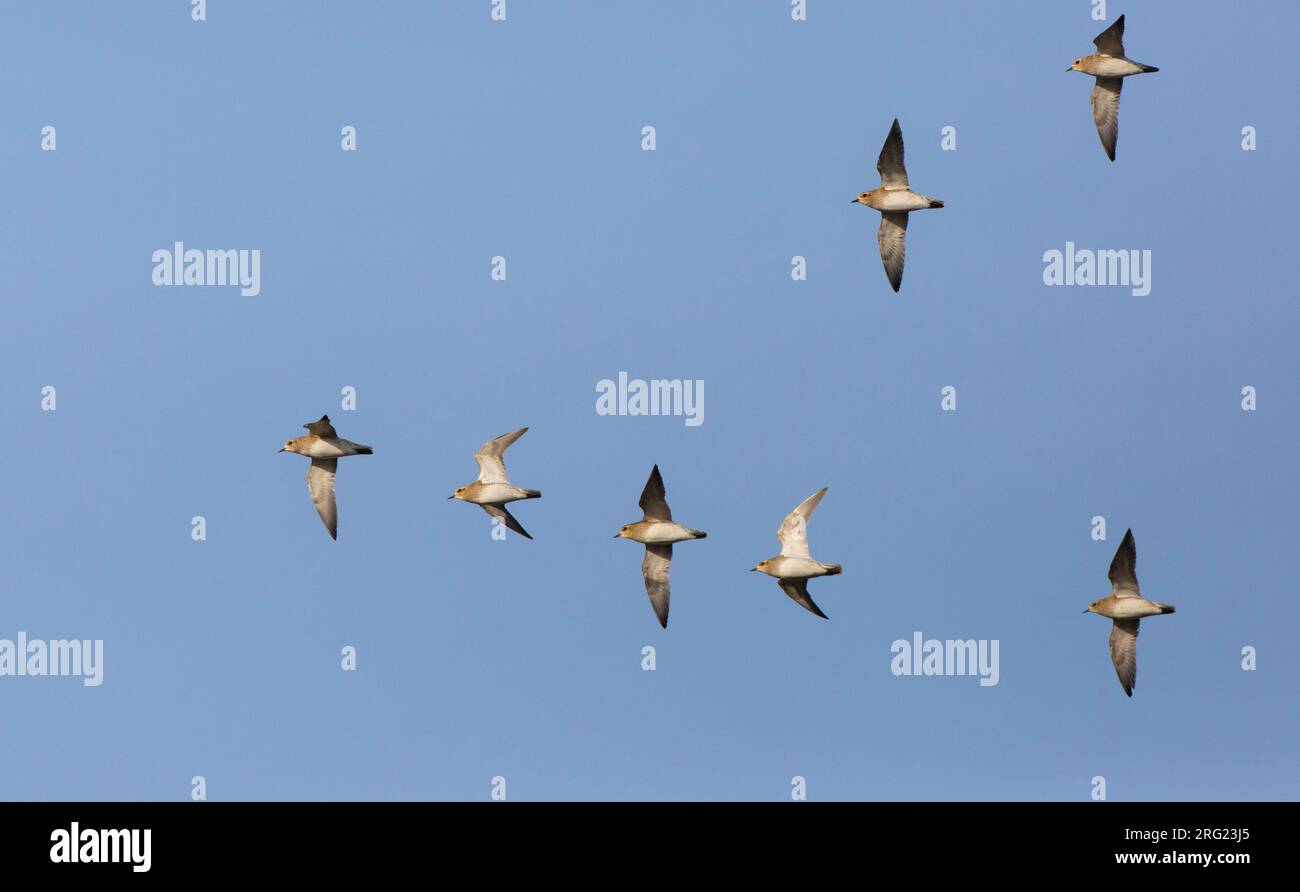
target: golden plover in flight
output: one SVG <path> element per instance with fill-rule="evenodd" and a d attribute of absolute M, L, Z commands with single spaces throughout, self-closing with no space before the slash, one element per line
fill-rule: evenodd
<path fill-rule="evenodd" d="M 901 286 L 905 253 L 905 237 L 910 211 L 944 207 L 944 202 L 911 192 L 904 164 L 904 145 L 899 121 L 895 119 L 878 158 L 877 168 L 881 178 L 881 186 L 871 191 L 862 193 L 850 203 L 860 203 L 881 212 L 882 216 L 878 234 L 879 249 L 885 272 L 894 291 L 898 292 Z"/>
<path fill-rule="evenodd" d="M 674 523 L 665 496 L 665 489 L 657 463 L 652 469 L 639 501 L 643 514 L 643 520 L 622 527 L 614 538 L 625 538 L 645 544 L 646 548 L 642 569 L 645 587 L 654 611 L 662 627 L 667 628 L 670 594 L 669 573 L 674 542 L 705 538 L 707 533 Z"/>
<path fill-rule="evenodd" d="M 326 528 L 333 539 L 337 539 L 337 513 L 334 482 L 338 457 L 373 454 L 372 447 L 355 443 L 338 437 L 327 415 L 323 415 L 319 421 L 303 425 L 310 435 L 289 439 L 279 451 L 296 453 L 311 458 L 311 464 L 306 477 L 310 496 Z"/>
<path fill-rule="evenodd" d="M 828 619 L 809 595 L 807 588 L 808 579 L 822 576 L 839 575 L 843 571 L 840 564 L 824 563 L 811 558 L 807 536 L 807 525 L 811 516 L 828 489 L 824 487 L 810 496 L 785 517 L 777 531 L 781 547 L 780 555 L 759 562 L 751 571 L 759 571 L 777 578 L 780 589 L 798 604 L 821 618 Z"/>
<path fill-rule="evenodd" d="M 1125 19 L 1122 14 L 1117 20 L 1094 39 L 1098 53 L 1074 60 L 1067 72 L 1076 71 L 1095 76 L 1096 82 L 1091 94 L 1092 115 L 1104 150 L 1111 161 L 1115 160 L 1118 129 L 1118 116 L 1123 78 L 1136 74 L 1157 72 L 1158 68 L 1133 61 L 1125 56 L 1123 41 Z"/>
<path fill-rule="evenodd" d="M 1084 613 L 1094 613 L 1113 619 L 1113 627 L 1109 640 L 1111 656 L 1118 678 L 1126 694 L 1131 697 L 1136 681 L 1136 642 L 1139 631 L 1140 618 L 1174 613 L 1176 607 L 1144 599 L 1141 595 L 1135 570 L 1136 560 L 1135 541 L 1129 529 L 1113 557 L 1108 576 L 1113 588 L 1110 595 L 1089 605 Z"/>
<path fill-rule="evenodd" d="M 480 505 L 491 517 L 504 519 L 506 527 L 529 539 L 533 538 L 504 506 L 512 501 L 541 498 L 541 491 L 517 487 L 509 482 L 503 457 L 506 449 L 529 430 L 525 427 L 500 436 L 484 444 L 474 455 L 480 471 L 476 481 L 456 489 L 449 499 L 457 499 Z"/>

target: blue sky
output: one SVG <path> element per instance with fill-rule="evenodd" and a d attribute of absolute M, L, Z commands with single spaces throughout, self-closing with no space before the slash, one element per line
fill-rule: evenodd
<path fill-rule="evenodd" d="M 1064 71 L 1102 29 L 1085 2 L 867 4 L 810 0 L 808 21 L 792 22 L 785 2 L 509 3 L 507 22 L 491 22 L 488 3 L 213 3 L 199 24 L 183 2 L 23 4 L 8 10 L 0 36 L 5 214 L 0 242 L 0 399 L 4 428 L 0 637 L 104 639 L 104 684 L 89 688 L 70 678 L 1 678 L 0 799 L 187 799 L 196 774 L 212 799 L 487 799 L 493 776 L 505 776 L 510 799 L 789 799 L 793 775 L 806 777 L 809 799 L 1087 799 L 1099 774 L 1111 800 L 1298 798 L 1294 480 L 1298 479 L 1293 198 L 1297 185 L 1293 58 L 1300 10 L 1264 3 L 1109 2 L 1108 21 L 1126 12 L 1128 55 L 1162 69 L 1126 85 L 1116 163 L 1106 160 L 1089 116 L 1090 77 Z M 877 212 L 847 202 L 878 183 L 875 157 L 894 117 L 902 122 L 912 186 L 947 206 L 912 216 L 902 294 L 889 291 L 876 249 Z M 1135 530 L 1142 592 L 1179 610 L 1143 624 L 1135 697 L 1125 698 L 1108 660 L 1108 622 L 1080 611 L 1109 590 L 1105 571 L 1126 526 Z M 676 547 L 670 627 L 658 628 L 641 584 L 641 546 L 613 539 L 658 462 L 676 518 L 710 535 Z M 482 511 L 444 498 L 476 475 L 471 453 L 490 436 L 530 425 L 508 456 L 512 480 L 545 493 L 514 511 L 537 540 L 493 541 Z M 812 554 L 845 570 L 810 586 L 829 623 L 802 611 L 749 566 L 776 552 L 780 518 L 821 485 L 831 489 L 811 523 Z M 306 497 L 305 460 L 275 451 L 321 413 L 376 454 L 339 463 L 339 541 L 329 540 Z M 262 292 L 152 286 L 152 252 L 179 240 L 191 247 L 260 249 Z M 920 630 L 926 637 L 999 640 L 1001 682 L 892 676 L 890 643 Z M 596 383 L 619 373 L 706 382 L 705 422 L 595 414 Z M 1066 245 L 1151 250 L 1153 290 L 1044 286 L 1042 253 Z M 1229 47 L 1235 63 L 1205 65 L 1207 47 Z M 940 412 L 941 387 L 957 387 L 958 411 Z M 339 669 L 342 646 L 358 648 L 358 671 Z M 342 126 L 357 127 L 358 151 L 340 150 Z M 492 256 L 507 257 L 508 280 L 490 280 Z M 791 280 L 791 256 L 807 257 L 808 280 Z M 1091 540 L 1092 516 L 1106 516 L 1108 541 Z M 1257 128 L 1258 151 L 1241 150 L 1241 127 Z M 1257 647 L 1258 671 L 1241 670 L 1242 647 Z M 57 127 L 57 151 L 40 150 L 43 126 Z M 642 126 L 657 128 L 657 151 L 641 151 Z M 206 517 L 208 540 L 191 541 L 192 516 Z M 1245 385 L 1258 388 L 1258 411 L 1240 409 Z M 657 647 L 657 671 L 641 671 L 643 646 Z M 357 410 L 340 410 L 342 387 L 357 388 Z M 57 387 L 57 411 L 40 410 L 45 385 Z M 957 150 L 940 149 L 942 127 L 956 127 Z"/>

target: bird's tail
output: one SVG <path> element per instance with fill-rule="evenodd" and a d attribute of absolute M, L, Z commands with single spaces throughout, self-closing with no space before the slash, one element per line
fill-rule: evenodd
<path fill-rule="evenodd" d="M 840 575 L 842 572 L 842 565 L 838 564 L 825 564 L 826 571 L 826 575 Z"/>
<path fill-rule="evenodd" d="M 702 539 L 707 537 L 707 533 L 703 531 L 698 530 L 690 529 L 692 536 L 696 539 Z"/>
<path fill-rule="evenodd" d="M 1176 612 L 1173 605 L 1160 604 L 1161 614 L 1172 614 Z"/>
<path fill-rule="evenodd" d="M 1151 66 L 1139 63 L 1142 73 L 1150 73 L 1159 72 L 1159 67 Z"/>
<path fill-rule="evenodd" d="M 369 455 L 373 454 L 373 449 L 372 447 L 359 444 L 353 444 L 356 450 L 355 454 L 362 455 Z"/>
<path fill-rule="evenodd" d="M 929 208 L 943 208 L 945 203 L 941 200 L 933 199 L 929 199 Z"/>
<path fill-rule="evenodd" d="M 524 499 L 530 499 L 541 498 L 542 494 L 540 490 L 524 489 L 525 494 Z"/>

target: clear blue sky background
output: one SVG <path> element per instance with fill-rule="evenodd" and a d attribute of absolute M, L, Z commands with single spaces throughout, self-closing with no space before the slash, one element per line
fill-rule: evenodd
<path fill-rule="evenodd" d="M 4 204 L 0 257 L 0 407 L 3 411 L 1 637 L 103 638 L 106 680 L 0 678 L 2 799 L 185 799 L 197 774 L 213 799 L 485 799 L 497 774 L 513 799 L 786 799 L 797 774 L 813 799 L 1086 799 L 1100 774 L 1112 799 L 1298 798 L 1296 487 L 1298 460 L 1295 58 L 1300 10 L 1278 3 L 1110 2 L 1109 19 L 1127 12 L 1129 55 L 1162 69 L 1125 87 L 1117 163 L 1106 161 L 1089 115 L 1090 78 L 1064 71 L 1101 29 L 1086 3 L 810 3 L 807 23 L 791 22 L 787 2 L 510 2 L 508 22 L 491 22 L 488 3 L 211 3 L 203 24 L 178 2 L 8 4 L 0 34 L 0 143 Z M 895 115 L 903 126 L 912 185 L 948 204 L 912 217 L 903 294 L 889 291 L 876 250 L 878 214 L 848 201 L 878 183 L 875 156 Z M 657 461 L 676 517 L 710 536 L 677 547 L 670 629 L 657 627 L 641 583 L 641 547 L 613 539 Z M 1107 565 L 1127 526 L 1136 532 L 1143 592 L 1179 610 L 1143 624 L 1136 696 L 1125 698 L 1107 657 L 1109 622 L 1080 612 L 1108 592 Z M 512 479 L 546 494 L 515 512 L 537 540 L 493 541 L 482 511 L 444 498 L 476 475 L 471 453 L 487 438 L 528 424 L 509 456 Z M 846 569 L 811 586 L 831 622 L 806 614 L 749 567 L 776 552 L 780 518 L 820 485 L 831 487 L 810 528 L 814 555 Z M 376 454 L 340 463 L 340 540 L 331 542 L 307 499 L 304 459 L 275 451 L 322 412 Z M 705 380 L 705 423 L 597 416 L 595 383 L 618 374 Z M 153 287 L 151 253 L 180 239 L 193 248 L 260 248 L 263 290 Z M 1002 679 L 893 677 L 889 643 L 918 629 L 931 638 L 998 638 Z M 1153 289 L 1043 287 L 1041 254 L 1066 244 L 1153 251 Z M 939 411 L 942 386 L 958 387 L 957 413 Z M 343 125 L 358 127 L 358 152 L 339 150 Z M 1240 410 L 1242 386 L 1258 387 L 1259 411 Z M 42 386 L 58 387 L 58 411 L 40 411 Z M 508 282 L 488 278 L 495 254 L 508 257 Z M 208 541 L 190 541 L 191 516 L 207 517 Z M 358 672 L 338 668 L 346 644 L 359 648 Z M 643 645 L 658 647 L 658 671 L 640 670 Z M 808 257 L 808 281 L 789 278 L 794 254 Z M 1244 645 L 1258 647 L 1258 672 L 1239 668 Z M 57 152 L 39 150 L 44 125 L 57 126 Z M 339 411 L 343 386 L 358 388 L 357 411 Z M 1244 125 L 1258 128 L 1259 151 L 1241 151 Z M 645 124 L 658 128 L 658 151 L 639 148 Z M 1109 521 L 1108 542 L 1089 538 L 1096 514 Z M 943 126 L 957 127 L 958 150 L 940 150 Z"/>

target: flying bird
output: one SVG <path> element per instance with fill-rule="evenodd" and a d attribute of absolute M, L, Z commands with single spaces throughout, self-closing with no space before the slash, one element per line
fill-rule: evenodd
<path fill-rule="evenodd" d="M 537 490 L 518 487 L 508 482 L 504 454 L 507 448 L 529 430 L 525 427 L 500 436 L 484 444 L 474 455 L 480 472 L 476 481 L 456 489 L 449 499 L 457 499 L 479 505 L 492 517 L 503 519 L 509 529 L 531 540 L 530 535 L 507 509 L 505 505 L 513 501 L 540 498 L 542 493 Z"/>
<path fill-rule="evenodd" d="M 808 593 L 807 583 L 810 578 L 842 574 L 841 564 L 819 562 L 810 556 L 807 534 L 807 526 L 812 514 L 828 490 L 824 486 L 805 500 L 784 518 L 776 533 L 782 546 L 779 555 L 759 562 L 751 571 L 759 571 L 776 578 L 782 591 L 798 604 L 823 619 L 828 619 Z"/>
<path fill-rule="evenodd" d="M 643 520 L 623 526 L 614 538 L 625 538 L 645 544 L 646 548 L 642 569 L 645 587 L 654 611 L 662 627 L 667 628 L 670 593 L 669 574 L 674 542 L 705 538 L 707 533 L 674 523 L 666 499 L 663 481 L 656 463 L 652 470 L 639 501 L 643 514 Z"/>
<path fill-rule="evenodd" d="M 1136 560 L 1135 542 L 1130 528 L 1126 533 L 1112 560 L 1108 575 L 1113 587 L 1110 596 L 1090 604 L 1084 613 L 1093 613 L 1113 619 L 1113 627 L 1109 639 L 1111 656 L 1120 684 L 1130 698 L 1136 682 L 1136 643 L 1141 617 L 1175 613 L 1175 607 L 1148 600 L 1141 596 L 1135 570 Z"/>
<path fill-rule="evenodd" d="M 338 437 L 327 415 L 323 415 L 318 421 L 302 425 L 309 431 L 309 435 L 291 439 L 278 451 L 295 453 L 309 457 L 311 462 L 306 478 L 310 496 L 326 528 L 333 539 L 337 539 L 337 512 L 334 483 L 338 457 L 373 454 L 372 447 L 355 443 Z"/>
<path fill-rule="evenodd" d="M 850 203 L 860 203 L 881 212 L 882 216 L 878 234 L 879 249 L 885 272 L 894 291 L 898 292 L 901 286 L 905 254 L 905 237 L 910 211 L 945 207 L 943 202 L 911 191 L 904 163 L 904 145 L 899 121 L 895 119 L 879 155 L 877 166 L 882 185 L 871 191 L 862 193 Z"/>
<path fill-rule="evenodd" d="M 1137 74 L 1158 72 L 1158 68 L 1133 61 L 1125 56 L 1123 41 L 1126 18 L 1122 15 L 1093 40 L 1098 52 L 1075 60 L 1067 71 L 1076 71 L 1095 76 L 1096 82 L 1091 94 L 1092 115 L 1104 150 L 1111 161 L 1115 160 L 1118 129 L 1118 116 L 1123 78 Z"/>

